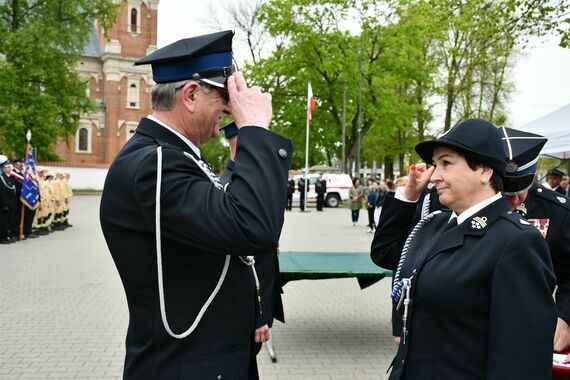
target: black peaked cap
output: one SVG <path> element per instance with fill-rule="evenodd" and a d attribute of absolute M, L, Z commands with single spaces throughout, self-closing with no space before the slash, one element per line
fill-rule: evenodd
<path fill-rule="evenodd" d="M 501 140 L 502 135 L 499 129 L 489 122 L 481 119 L 470 119 L 459 123 L 438 139 L 425 141 L 419 143 L 415 146 L 415 150 L 424 161 L 428 163 L 433 163 L 433 151 L 438 146 L 445 146 L 451 149 L 469 157 L 482 164 L 489 166 L 503 178 L 505 170 L 505 154 Z"/>

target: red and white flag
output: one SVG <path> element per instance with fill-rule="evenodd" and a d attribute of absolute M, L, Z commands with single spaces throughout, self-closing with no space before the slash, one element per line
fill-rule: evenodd
<path fill-rule="evenodd" d="M 312 118 L 311 116 L 312 110 L 314 110 L 316 106 L 313 94 L 312 89 L 310 82 L 308 84 L 308 89 L 307 108 L 307 118 L 308 122 Z"/>

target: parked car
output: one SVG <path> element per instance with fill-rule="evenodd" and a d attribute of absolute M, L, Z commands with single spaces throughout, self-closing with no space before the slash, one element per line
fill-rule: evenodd
<path fill-rule="evenodd" d="M 349 190 L 352 185 L 351 177 L 347 174 L 331 174 L 327 173 L 322 175 L 322 178 L 326 180 L 327 184 L 327 191 L 325 197 L 325 206 L 334 208 L 338 207 L 341 202 L 349 199 Z M 316 202 L 316 197 L 315 186 L 316 180 L 320 177 L 319 174 L 314 173 L 310 173 L 307 175 L 307 179 L 309 186 L 309 190 L 307 193 L 307 202 Z M 298 201 L 300 195 L 298 191 L 298 181 L 303 180 L 303 175 L 295 175 L 294 178 L 296 185 L 293 197 L 294 200 Z"/>

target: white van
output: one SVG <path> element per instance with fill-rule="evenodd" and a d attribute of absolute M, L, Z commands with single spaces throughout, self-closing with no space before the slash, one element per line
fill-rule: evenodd
<path fill-rule="evenodd" d="M 338 207 L 341 202 L 349 199 L 349 190 L 352 186 L 352 182 L 351 177 L 347 174 L 330 174 L 326 173 L 321 176 L 327 183 L 327 191 L 325 195 L 325 206 L 334 208 Z M 307 194 L 307 202 L 316 202 L 316 197 L 315 186 L 316 180 L 320 177 L 319 174 L 313 173 L 309 173 L 307 176 L 307 180 L 309 184 L 309 190 Z M 295 175 L 294 178 L 296 185 L 295 192 L 292 198 L 298 202 L 300 194 L 298 191 L 298 181 L 303 181 L 303 175 Z"/>

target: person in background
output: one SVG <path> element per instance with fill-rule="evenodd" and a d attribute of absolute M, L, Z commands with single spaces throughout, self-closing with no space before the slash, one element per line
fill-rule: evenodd
<path fill-rule="evenodd" d="M 357 225 L 359 217 L 359 212 L 362 206 L 362 201 L 364 190 L 361 184 L 361 179 L 357 177 L 353 179 L 353 185 L 349 191 L 349 196 L 350 200 L 349 207 L 351 211 L 351 216 L 353 227 Z"/>
<path fill-rule="evenodd" d="M 305 211 L 305 178 L 302 177 L 297 179 L 297 182 L 298 190 L 300 194 L 299 201 L 300 199 L 300 209 L 301 211 Z"/>
<path fill-rule="evenodd" d="M 316 207 L 317 211 L 323 211 L 325 195 L 327 190 L 326 187 L 326 182 L 327 181 L 322 178 L 322 172 L 319 177 L 316 181 L 315 183 L 316 201 Z"/>
<path fill-rule="evenodd" d="M 382 267 L 393 265 L 393 258 L 398 256 L 392 297 L 402 321 L 401 330 L 393 333 L 401 338 L 390 379 L 425 379 L 426 374 L 435 379 L 544 379 L 551 377 L 552 345 L 556 323 L 556 310 L 552 296 L 555 281 L 547 245 L 538 231 L 527 221 L 511 211 L 510 206 L 500 193 L 506 166 L 500 131 L 490 123 L 479 119 L 471 119 L 458 124 L 438 140 L 420 142 L 415 148 L 422 159 L 435 165 L 428 170 L 424 164 L 410 167 L 410 179 L 405 188 L 400 188 L 394 197 L 386 197 L 379 225 L 371 249 L 371 258 Z M 432 212 L 411 230 L 417 206 L 416 202 L 428 181 L 434 182 L 441 203 L 451 210 Z"/>
<path fill-rule="evenodd" d="M 8 244 L 16 242 L 16 232 L 12 230 L 14 229 L 13 220 L 15 219 L 16 209 L 16 204 L 18 203 L 17 192 L 15 181 L 11 176 L 12 167 L 8 159 L 5 155 L 0 155 L 0 236 L 0 244 Z"/>
<path fill-rule="evenodd" d="M 292 210 L 292 206 L 293 194 L 295 191 L 295 183 L 294 179 L 290 177 L 288 180 L 287 185 L 287 195 L 286 208 L 287 212 Z"/>
<path fill-rule="evenodd" d="M 569 185 L 569 176 L 565 175 L 562 178 L 560 185 L 560 186 L 564 191 L 566 196 L 568 197 L 569 193 L 570 186 Z"/>
<path fill-rule="evenodd" d="M 376 205 L 379 194 L 378 184 L 373 180 L 369 181 L 369 189 L 366 202 L 368 218 L 369 225 L 368 223 L 369 230 L 368 228 L 367 233 L 373 233 L 375 229 L 374 214 L 376 207 Z"/>
<path fill-rule="evenodd" d="M 554 169 L 549 172 L 547 176 L 547 182 L 550 189 L 559 193 L 563 195 L 566 195 L 566 190 L 561 186 L 562 178 L 565 174 L 560 171 L 556 169 Z"/>

